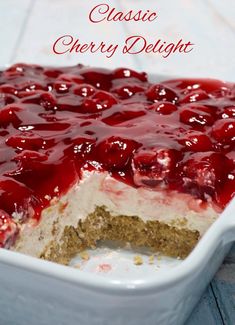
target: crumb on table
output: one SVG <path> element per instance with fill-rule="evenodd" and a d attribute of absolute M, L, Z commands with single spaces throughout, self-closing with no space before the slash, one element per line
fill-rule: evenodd
<path fill-rule="evenodd" d="M 89 252 L 84 251 L 79 254 L 79 255 L 82 260 L 88 261 L 90 258 L 89 254 L 87 253 Z"/>
<path fill-rule="evenodd" d="M 149 264 L 154 264 L 154 257 L 155 259 L 154 255 L 150 255 L 152 256 L 149 256 Z"/>
<path fill-rule="evenodd" d="M 142 265 L 143 264 L 143 260 L 141 256 L 138 255 L 134 257 L 134 264 L 137 265 Z"/>

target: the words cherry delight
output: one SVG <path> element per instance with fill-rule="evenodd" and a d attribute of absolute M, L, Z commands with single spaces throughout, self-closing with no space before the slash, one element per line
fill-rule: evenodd
<path fill-rule="evenodd" d="M 143 53 L 150 53 L 159 55 L 165 59 L 176 53 L 189 53 L 194 49 L 194 45 L 191 41 L 180 38 L 170 42 L 162 37 L 158 37 L 156 32 L 151 38 L 147 38 L 141 35 L 131 35 L 127 37 L 122 42 L 116 43 L 112 40 L 108 41 L 100 41 L 83 39 L 82 35 L 75 35 L 65 34 L 57 38 L 53 45 L 53 52 L 59 55 L 71 53 L 82 54 L 88 53 L 95 54 L 102 54 L 109 59 L 119 52 L 125 55 L 135 55 Z M 113 22 L 120 23 L 124 21 L 127 22 L 131 21 L 138 23 L 153 23 L 158 17 L 158 12 L 147 10 L 130 10 L 126 12 L 119 11 L 114 7 L 112 7 L 107 4 L 103 3 L 92 8 L 88 15 L 88 21 L 93 24 L 101 24 Z"/>

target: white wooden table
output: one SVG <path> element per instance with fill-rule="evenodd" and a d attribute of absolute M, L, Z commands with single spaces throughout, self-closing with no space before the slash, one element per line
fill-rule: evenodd
<path fill-rule="evenodd" d="M 79 0 L 0 0 L 0 67 L 18 62 L 38 63 L 48 65 L 70 65 L 80 63 L 98 66 L 110 67 L 127 66 L 133 68 L 166 75 L 166 76 L 213 77 L 221 79 L 235 81 L 235 0 L 125 0 L 109 0 L 103 1 L 91 0 L 87 1 Z M 182 38 L 195 43 L 194 50 L 187 54 L 176 54 L 165 59 L 156 54 L 122 55 L 115 55 L 108 60 L 103 54 L 77 54 L 55 55 L 52 50 L 52 45 L 58 37 L 69 33 L 83 42 L 90 42 L 91 40 L 113 42 L 122 44 L 126 37 L 132 35 L 142 35 L 154 41 L 161 37 L 169 41 L 174 41 Z M 215 277 L 188 321 L 187 325 L 235 324 L 235 248 L 234 248 Z M 88 21 L 88 14 L 92 7 L 101 2 L 105 2 L 121 11 L 148 9 L 158 12 L 158 18 L 153 23 L 130 22 L 122 23 L 118 22 L 104 22 L 97 24 L 93 24 Z"/>

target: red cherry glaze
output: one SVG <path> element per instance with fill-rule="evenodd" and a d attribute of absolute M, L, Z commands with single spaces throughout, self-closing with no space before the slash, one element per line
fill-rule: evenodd
<path fill-rule="evenodd" d="M 28 218 L 40 218 L 41 210 L 50 204 L 50 198 L 63 195 L 74 184 L 79 181 L 83 169 L 108 171 L 112 176 L 123 182 L 136 187 L 142 186 L 158 190 L 175 190 L 179 192 L 188 193 L 206 202 L 211 201 L 222 210 L 235 194 L 234 172 L 235 168 L 235 107 L 234 84 L 214 80 L 188 79 L 166 81 L 162 84 L 153 84 L 148 81 L 146 74 L 123 68 L 112 70 L 85 67 L 81 65 L 62 68 L 46 68 L 36 65 L 17 64 L 0 73 L 0 246 L 6 246 L 13 241 L 18 230 L 17 224 Z M 15 221 L 17 215 L 21 220 Z"/>

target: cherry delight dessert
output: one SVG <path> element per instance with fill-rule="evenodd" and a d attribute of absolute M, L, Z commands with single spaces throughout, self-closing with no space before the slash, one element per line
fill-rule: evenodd
<path fill-rule="evenodd" d="M 235 193 L 235 84 L 214 80 L 187 79 L 171 80 L 160 83 L 150 83 L 146 74 L 123 68 L 112 70 L 85 67 L 81 65 L 63 68 L 53 68 L 36 65 L 16 64 L 0 73 L 0 246 L 34 256 L 66 264 L 77 253 L 86 248 L 94 248 L 99 240 L 113 240 L 137 246 L 143 246 L 170 256 L 185 257 L 193 248 L 199 239 L 226 206 Z"/>

